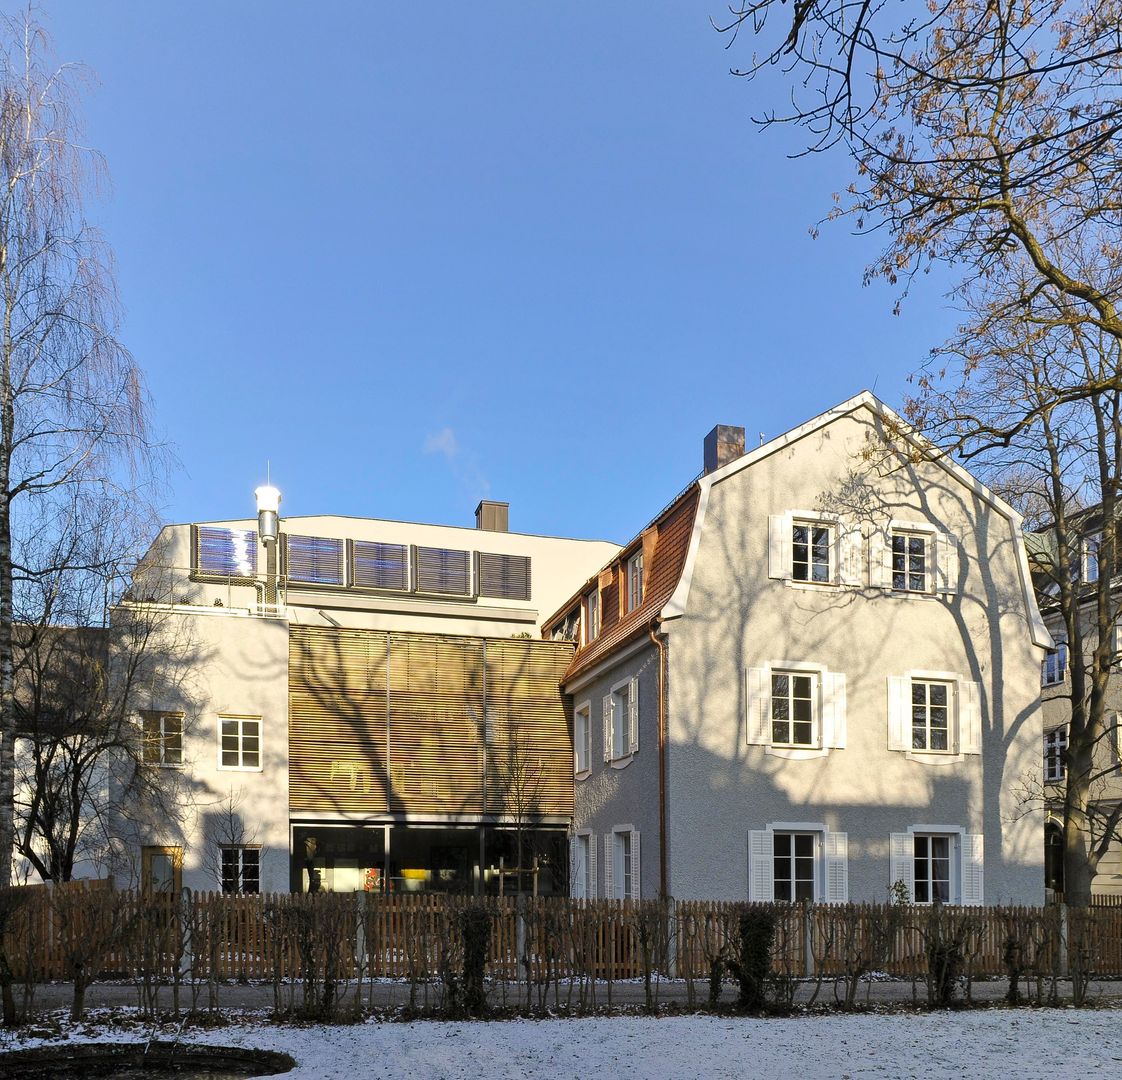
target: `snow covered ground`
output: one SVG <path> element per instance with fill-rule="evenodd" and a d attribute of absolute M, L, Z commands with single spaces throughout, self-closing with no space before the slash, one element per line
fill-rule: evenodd
<path fill-rule="evenodd" d="M 184 1041 L 279 1050 L 291 1054 L 299 1063 L 290 1078 L 408 1077 L 417 1080 L 453 1080 L 610 1077 L 661 1078 L 883 1078 L 1077 1078 L 1122 1074 L 1122 1010 L 994 1010 L 951 1013 L 824 1016 L 763 1020 L 701 1016 L 662 1018 L 633 1017 L 481 1023 L 417 1022 L 411 1023 L 367 1022 L 356 1026 L 294 1027 L 249 1021 L 214 1031 L 186 1033 Z M 73 1031 L 71 1038 L 92 1037 L 123 1041 L 137 1034 L 103 1029 Z M 41 1044 L 52 1040 L 0 1037 L 2 1049 Z"/>

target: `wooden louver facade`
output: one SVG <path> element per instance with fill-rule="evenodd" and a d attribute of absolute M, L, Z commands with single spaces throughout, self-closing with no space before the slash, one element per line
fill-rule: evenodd
<path fill-rule="evenodd" d="M 568 817 L 573 811 L 571 712 L 560 690 L 560 680 L 572 657 L 574 647 L 564 642 L 294 626 L 290 628 L 289 742 L 290 804 L 293 813 L 481 815 L 510 818 L 520 801 L 523 814 Z M 520 773 L 522 797 L 512 791 L 514 772 Z"/>

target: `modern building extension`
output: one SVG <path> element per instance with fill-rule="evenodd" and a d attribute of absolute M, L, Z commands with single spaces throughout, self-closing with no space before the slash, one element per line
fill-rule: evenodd
<path fill-rule="evenodd" d="M 562 682 L 573 706 L 575 811 L 571 850 L 571 888 L 580 897 L 884 900 L 899 882 L 915 902 L 1040 902 L 1044 896 L 1039 820 L 1020 812 L 1019 780 L 1040 768 L 1039 666 L 1052 641 L 1038 613 L 1018 514 L 959 466 L 939 453 L 875 397 L 865 393 L 748 452 L 741 429 L 717 427 L 705 443 L 705 471 L 636 537 L 586 579 L 544 624 L 546 639 L 577 643 Z"/>

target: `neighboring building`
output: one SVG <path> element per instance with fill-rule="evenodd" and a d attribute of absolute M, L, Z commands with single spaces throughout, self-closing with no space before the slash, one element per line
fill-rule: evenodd
<path fill-rule="evenodd" d="M 162 613 L 162 646 L 188 676 L 136 699 L 147 767 L 169 769 L 182 791 L 180 818 L 136 812 L 122 824 L 136 877 L 154 887 L 223 888 L 248 891 L 385 888 L 495 891 L 499 868 L 538 859 L 540 891 L 565 891 L 566 837 L 572 814 L 569 715 L 558 683 L 574 649 L 540 639 L 541 617 L 617 550 L 614 544 L 510 533 L 505 503 L 481 502 L 475 529 L 331 516 L 278 519 L 279 492 L 259 488 L 259 518 L 169 526 L 163 529 L 134 579 L 127 608 Z"/>
<path fill-rule="evenodd" d="M 877 399 L 866 392 L 746 454 L 742 429 L 718 427 L 705 442 L 705 472 L 546 620 L 544 635 L 580 646 L 563 678 L 574 709 L 575 822 L 571 842 L 571 885 L 577 896 L 883 901 L 896 881 L 918 902 L 1040 902 L 1044 893 L 1038 823 L 1018 812 L 1019 781 L 1040 768 L 1039 664 L 1052 642 L 1037 611 L 1018 515 L 959 466 L 941 456 Z"/>
<path fill-rule="evenodd" d="M 1066 629 L 1056 603 L 1049 544 L 1055 542 L 1045 532 L 1027 536 L 1030 558 L 1039 569 L 1036 576 L 1041 613 L 1055 643 L 1042 662 L 1040 677 L 1044 719 L 1043 766 L 1045 877 L 1048 890 L 1063 893 L 1063 809 L 1067 772 L 1066 756 L 1071 709 L 1071 659 Z M 1093 844 L 1110 833 L 1108 849 L 1099 864 L 1092 885 L 1092 893 L 1122 895 L 1122 844 L 1118 838 L 1122 821 L 1109 828 L 1110 815 L 1122 800 L 1122 677 L 1113 673 L 1108 681 L 1105 707 L 1106 731 L 1094 754 L 1090 830 Z M 1097 642 L 1094 589 L 1103 571 L 1099 557 L 1102 514 L 1096 506 L 1078 516 L 1074 525 L 1079 531 L 1073 569 L 1086 600 L 1081 604 L 1084 663 L 1089 670 L 1092 652 Z M 1122 638 L 1116 625 L 1111 639 L 1114 655 L 1122 654 Z"/>

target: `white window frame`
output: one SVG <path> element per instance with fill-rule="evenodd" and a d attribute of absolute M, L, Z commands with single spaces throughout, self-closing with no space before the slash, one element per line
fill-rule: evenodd
<path fill-rule="evenodd" d="M 1080 581 L 1085 584 L 1093 584 L 1099 580 L 1100 572 L 1100 556 L 1102 541 L 1102 532 L 1098 532 L 1082 536 L 1080 542 Z"/>
<path fill-rule="evenodd" d="M 644 557 L 641 549 L 628 559 L 626 567 L 627 597 L 626 611 L 629 613 L 637 609 L 643 602 L 645 584 L 644 575 Z"/>
<path fill-rule="evenodd" d="M 773 667 L 769 673 L 770 685 L 769 697 L 770 701 L 771 745 L 776 748 L 803 750 L 816 750 L 822 748 L 821 697 L 822 690 L 820 672 L 815 670 Z M 793 679 L 808 679 L 810 683 L 810 722 L 811 736 L 808 742 L 796 742 L 793 737 L 796 722 L 791 708 L 796 700 L 793 683 Z M 788 717 L 786 721 L 777 721 L 775 715 L 777 700 L 775 689 L 776 678 L 788 678 L 788 691 L 786 698 L 788 705 Z M 776 723 L 785 723 L 791 738 L 781 741 L 775 739 L 774 731 Z"/>
<path fill-rule="evenodd" d="M 914 874 L 916 836 L 948 836 L 953 838 L 950 867 L 951 885 L 949 904 L 979 906 L 984 904 L 984 838 L 981 833 L 971 834 L 963 826 L 943 824 L 917 824 L 908 827 L 906 832 L 890 835 L 890 886 L 902 879 L 909 890 L 909 899 L 914 903 L 929 904 L 930 901 L 916 901 Z"/>
<path fill-rule="evenodd" d="M 902 752 L 909 759 L 933 766 L 949 765 L 965 761 L 967 756 L 980 755 L 982 751 L 981 690 L 980 685 L 955 672 L 916 669 L 888 677 L 888 749 L 893 752 Z M 911 683 L 916 680 L 927 682 L 947 682 L 952 685 L 953 697 L 950 720 L 950 749 L 946 751 L 915 750 L 912 743 Z M 906 714 L 899 722 L 903 730 L 894 734 L 893 723 L 893 694 L 901 692 L 903 700 L 897 702 L 895 707 L 904 709 Z M 901 741 L 893 741 L 898 736 Z"/>
<path fill-rule="evenodd" d="M 185 764 L 185 718 L 182 712 L 162 710 L 146 710 L 141 713 L 141 760 L 146 766 L 162 768 L 183 768 Z M 166 729 L 167 720 L 174 720 L 178 722 L 179 751 L 179 761 L 168 761 L 168 743 L 169 733 Z M 158 739 L 150 743 L 146 727 L 150 719 L 158 719 L 159 723 Z M 151 760 L 148 753 L 150 745 L 158 745 L 158 760 Z"/>
<path fill-rule="evenodd" d="M 745 689 L 746 711 L 746 740 L 748 744 L 762 746 L 767 755 L 790 760 L 803 760 L 827 756 L 831 751 L 844 749 L 846 744 L 846 675 L 841 672 L 831 672 L 824 664 L 798 660 L 768 660 L 759 668 L 747 668 Z M 812 744 L 775 744 L 772 738 L 772 684 L 773 674 L 813 675 L 814 683 L 812 710 L 814 733 Z M 766 712 L 766 717 L 753 715 L 756 709 Z"/>
<path fill-rule="evenodd" d="M 796 875 L 797 859 L 794 846 L 797 838 L 806 837 L 811 840 L 812 848 L 811 862 L 812 872 L 810 882 L 811 896 L 800 901 L 793 895 L 782 897 L 775 895 L 778 880 L 773 873 L 773 899 L 778 902 L 821 902 L 823 898 L 823 874 L 821 865 L 823 857 L 823 831 L 771 829 L 773 844 L 773 862 L 777 864 L 782 857 L 774 851 L 775 843 L 780 837 L 788 841 L 790 854 L 784 857 L 790 859 L 792 876 L 790 881 L 791 893 L 796 892 L 797 879 Z"/>
<path fill-rule="evenodd" d="M 219 845 L 219 867 L 221 879 L 221 889 L 224 894 L 231 895 L 256 895 L 261 893 L 262 849 L 261 845 L 253 844 L 228 844 L 224 843 Z M 244 876 L 244 856 L 247 851 L 255 851 L 257 856 L 257 889 L 253 892 L 249 892 L 240 886 Z M 239 853 L 238 868 L 237 867 L 239 887 L 228 893 L 225 887 L 225 855 L 226 851 L 235 851 Z"/>
<path fill-rule="evenodd" d="M 263 768 L 263 721 L 261 715 L 228 713 L 217 715 L 217 767 L 219 771 L 248 772 L 261 772 Z M 225 764 L 223 760 L 223 728 L 226 723 L 237 723 L 238 757 L 238 764 L 233 765 Z M 244 741 L 246 737 L 245 723 L 253 723 L 257 725 L 258 765 L 243 764 L 245 753 Z"/>
<path fill-rule="evenodd" d="M 949 904 L 961 903 L 961 834 L 957 832 L 933 832 L 914 830 L 912 834 L 913 848 L 912 862 L 913 868 L 912 901 L 917 904 L 928 906 L 936 903 L 933 886 L 936 880 L 930 872 L 935 859 L 932 850 L 933 841 L 945 841 L 947 845 L 947 898 L 938 902 Z M 918 885 L 915 873 L 915 867 L 920 858 L 916 849 L 920 841 L 926 842 L 928 873 L 925 883 L 929 897 L 925 901 L 918 898 Z"/>
<path fill-rule="evenodd" d="M 574 778 L 579 779 L 585 779 L 590 773 L 592 765 L 592 704 L 590 699 L 586 699 L 574 708 Z M 578 726 L 578 718 L 583 718 L 583 723 Z"/>
<path fill-rule="evenodd" d="M 611 831 L 605 835 L 605 898 L 615 900 L 630 900 L 637 901 L 641 899 L 641 863 L 640 834 L 631 823 L 612 826 Z"/>
<path fill-rule="evenodd" d="M 584 618 L 582 622 L 584 633 L 584 645 L 589 645 L 600 636 L 600 619 L 599 590 L 597 589 L 584 596 L 582 601 Z"/>
<path fill-rule="evenodd" d="M 954 754 L 958 744 L 957 689 L 956 680 L 928 678 L 923 678 L 913 674 L 910 680 L 910 690 L 909 705 L 911 713 L 909 720 L 913 753 L 936 754 Z M 942 707 L 946 713 L 944 730 L 947 746 L 940 748 L 931 746 L 934 730 L 932 720 L 933 709 L 941 707 L 932 703 L 932 687 L 943 687 L 946 693 L 945 703 Z M 925 713 L 924 734 L 924 745 L 918 747 L 914 744 L 916 727 L 914 715 L 917 704 L 915 700 L 915 690 L 917 685 L 925 687 L 922 707 Z"/>
<path fill-rule="evenodd" d="M 639 680 L 636 675 L 613 683 L 603 701 L 604 760 L 613 768 L 624 768 L 633 760 L 639 749 L 640 705 Z M 627 734 L 627 750 L 622 751 L 622 734 Z"/>
<path fill-rule="evenodd" d="M 575 867 L 571 868 L 572 897 L 576 899 L 595 899 L 597 894 L 596 837 L 591 829 L 580 829 L 573 834 L 571 859 L 578 861 L 582 872 L 580 876 L 576 876 Z"/>
<path fill-rule="evenodd" d="M 934 600 L 942 594 L 958 592 L 961 566 L 961 550 L 957 538 L 942 530 L 934 523 L 927 521 L 891 519 L 885 523 L 872 528 L 869 539 L 869 582 L 871 587 L 884 590 L 884 595 L 902 599 L 921 600 Z M 924 590 L 893 588 L 893 540 L 895 536 L 918 537 L 925 539 L 926 550 Z"/>
<path fill-rule="evenodd" d="M 799 835 L 810 834 L 815 837 L 815 871 L 813 903 L 848 903 L 848 835 L 844 832 L 828 829 L 824 822 L 777 821 L 768 823 L 764 829 L 748 831 L 748 897 L 750 901 L 772 902 L 775 898 L 774 853 L 775 835 Z"/>
<path fill-rule="evenodd" d="M 789 572 L 792 584 L 802 586 L 823 587 L 837 584 L 838 572 L 838 555 L 836 549 L 839 532 L 837 520 L 824 518 L 818 515 L 806 515 L 796 512 L 791 519 L 791 561 Z M 813 530 L 823 529 L 827 531 L 826 551 L 827 555 L 826 567 L 827 573 L 823 580 L 814 580 L 813 571 L 815 566 L 814 553 Z M 807 537 L 807 579 L 798 578 L 795 574 L 795 550 L 794 529 L 803 528 L 810 530 Z"/>
<path fill-rule="evenodd" d="M 888 585 L 892 592 L 902 595 L 920 596 L 933 594 L 935 579 L 937 575 L 935 534 L 933 530 L 903 523 L 891 523 L 888 537 L 887 566 Z M 905 567 L 903 574 L 906 583 L 898 588 L 895 583 L 895 542 L 897 538 L 904 540 L 906 548 L 908 542 L 915 539 L 922 540 L 924 545 L 923 560 L 923 586 L 917 590 L 910 586 L 912 572 L 910 568 L 911 552 L 904 550 Z"/>
<path fill-rule="evenodd" d="M 1068 730 L 1066 725 L 1062 725 L 1044 734 L 1044 751 L 1043 770 L 1045 783 L 1063 783 L 1066 779 L 1066 753 L 1068 745 Z"/>
<path fill-rule="evenodd" d="M 1067 675 L 1068 645 L 1066 641 L 1056 641 L 1054 649 L 1047 650 L 1046 654 L 1041 666 L 1041 687 L 1060 685 L 1066 681 Z"/>

